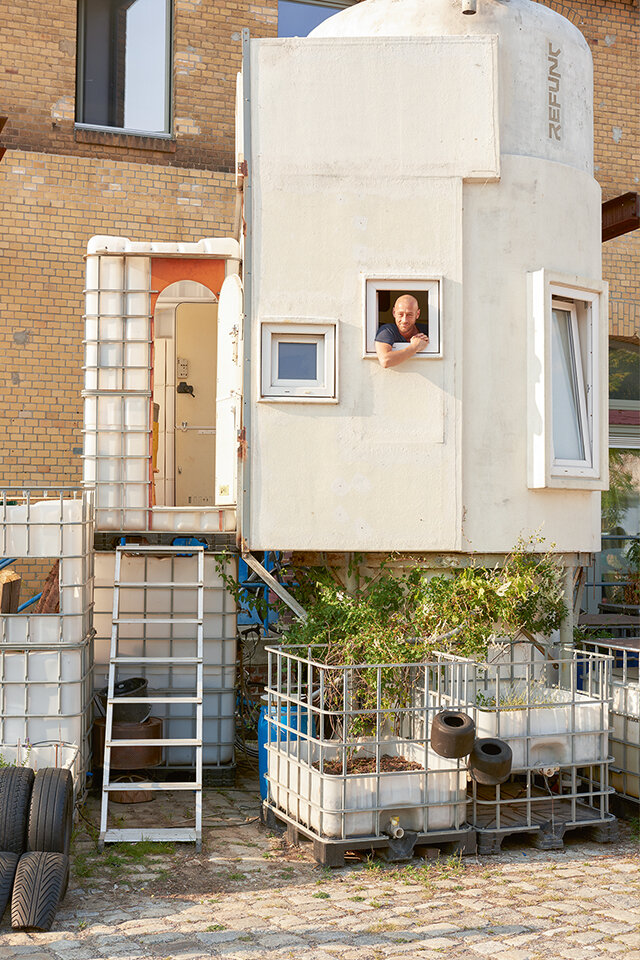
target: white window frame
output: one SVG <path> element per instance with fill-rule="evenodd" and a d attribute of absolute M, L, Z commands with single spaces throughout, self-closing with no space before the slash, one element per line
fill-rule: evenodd
<path fill-rule="evenodd" d="M 583 459 L 564 459 L 557 456 L 554 449 L 552 471 L 557 474 L 569 468 L 593 468 L 594 439 L 593 428 L 593 405 L 591 401 L 593 393 L 592 385 L 589 381 L 590 369 L 593 352 L 592 337 L 593 333 L 592 312 L 590 308 L 582 309 L 581 323 L 578 319 L 578 308 L 575 301 L 561 299 L 553 295 L 551 305 L 552 311 L 559 310 L 569 313 L 569 334 L 571 350 L 572 373 L 576 391 L 578 430 L 584 452 Z M 553 356 L 552 358 L 552 378 L 553 376 Z M 551 388 L 553 393 L 553 382 Z"/>
<path fill-rule="evenodd" d="M 261 323 L 261 372 L 260 399 L 268 401 L 321 402 L 337 402 L 337 338 L 335 321 L 277 320 L 269 320 Z M 301 379 L 278 379 L 278 345 L 283 342 L 312 343 L 317 344 L 316 361 L 316 376 L 315 380 Z"/>
<path fill-rule="evenodd" d="M 528 275 L 529 294 L 528 351 L 528 484 L 530 488 L 561 488 L 602 490 L 608 487 L 608 369 L 607 358 L 608 316 L 606 283 L 539 270 Z M 555 308 L 570 312 L 570 335 L 573 345 L 574 375 L 577 392 L 578 425 L 585 457 L 579 461 L 555 457 L 553 430 L 553 396 L 552 313 Z"/>
<path fill-rule="evenodd" d="M 443 357 L 442 330 L 442 296 L 443 284 L 441 276 L 425 277 L 413 277 L 395 275 L 384 277 L 363 276 L 363 357 L 376 359 L 375 338 L 378 328 L 378 308 L 377 295 L 380 290 L 397 292 L 399 297 L 403 292 L 420 291 L 428 291 L 429 313 L 429 343 L 426 349 L 416 354 L 412 359 L 419 360 L 438 359 Z M 402 348 L 403 344 L 394 344 L 393 349 Z"/>

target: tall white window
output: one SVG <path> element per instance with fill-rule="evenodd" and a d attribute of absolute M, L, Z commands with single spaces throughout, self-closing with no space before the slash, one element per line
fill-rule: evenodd
<path fill-rule="evenodd" d="M 95 127 L 157 136 L 168 135 L 170 131 L 171 49 L 171 0 L 81 0 L 79 8 L 78 57 L 77 124 L 84 127 Z"/>
<path fill-rule="evenodd" d="M 591 354 L 588 343 L 581 342 L 581 332 L 578 322 L 576 305 L 566 301 L 552 300 L 552 340 L 551 345 L 552 367 L 552 408 L 554 465 L 591 465 L 592 455 L 591 419 L 588 414 L 583 364 L 583 349 L 589 361 Z M 583 325 L 582 340 L 589 339 L 590 323 L 588 319 Z M 590 390 L 591 385 L 587 383 L 586 388 Z"/>
<path fill-rule="evenodd" d="M 530 275 L 530 295 L 528 387 L 529 486 L 534 487 L 567 487 L 605 490 L 608 479 L 607 458 L 607 309 L 606 284 L 553 274 L 541 269 Z"/>

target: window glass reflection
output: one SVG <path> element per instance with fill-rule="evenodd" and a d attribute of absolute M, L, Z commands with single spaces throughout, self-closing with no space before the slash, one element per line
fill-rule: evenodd
<path fill-rule="evenodd" d="M 278 380 L 317 380 L 317 343 L 302 343 L 281 341 L 278 345 Z"/>
<path fill-rule="evenodd" d="M 294 0 L 279 0 L 278 7 L 278 37 L 305 37 L 318 25 L 343 8 L 339 6 L 334 7 L 298 2 Z"/>
<path fill-rule="evenodd" d="M 84 48 L 81 85 L 81 111 L 78 117 L 79 122 L 101 126 L 155 133 L 167 133 L 170 64 L 168 55 L 170 22 L 168 0 L 83 0 Z"/>

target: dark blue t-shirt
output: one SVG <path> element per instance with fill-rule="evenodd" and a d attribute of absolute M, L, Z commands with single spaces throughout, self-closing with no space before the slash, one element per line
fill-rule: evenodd
<path fill-rule="evenodd" d="M 407 339 L 403 337 L 395 323 L 388 323 L 379 328 L 374 341 L 390 344 L 401 343 L 409 343 L 411 338 Z M 428 328 L 423 324 L 418 323 L 416 325 L 419 332 L 428 335 Z"/>

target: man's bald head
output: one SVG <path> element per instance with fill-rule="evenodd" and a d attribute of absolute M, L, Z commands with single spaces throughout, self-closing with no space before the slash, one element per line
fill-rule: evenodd
<path fill-rule="evenodd" d="M 398 329 L 405 339 L 418 332 L 416 323 L 420 315 L 419 307 L 416 298 L 408 294 L 404 294 L 397 299 L 394 305 L 392 313 Z"/>
<path fill-rule="evenodd" d="M 393 309 L 393 313 L 395 317 L 396 308 L 403 307 L 404 309 L 411 308 L 415 311 L 416 315 L 419 315 L 419 307 L 417 299 L 413 296 L 405 293 L 396 299 Z"/>

